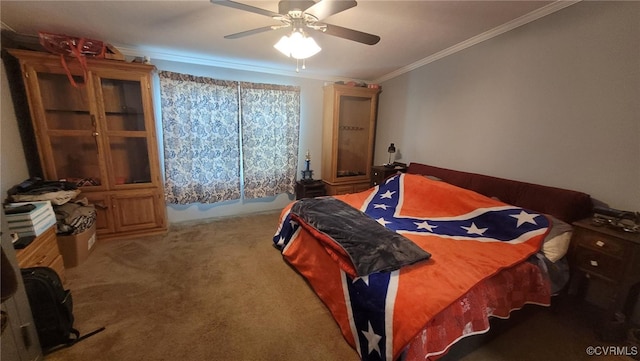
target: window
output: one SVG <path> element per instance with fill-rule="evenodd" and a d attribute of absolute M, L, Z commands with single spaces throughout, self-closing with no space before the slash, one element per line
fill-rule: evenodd
<path fill-rule="evenodd" d="M 163 71 L 160 74 L 162 120 L 164 137 L 165 179 L 165 197 L 168 202 L 178 204 L 209 203 L 238 199 L 243 196 L 248 199 L 272 196 L 287 192 L 294 193 L 298 148 L 299 124 L 299 87 L 224 81 Z"/>

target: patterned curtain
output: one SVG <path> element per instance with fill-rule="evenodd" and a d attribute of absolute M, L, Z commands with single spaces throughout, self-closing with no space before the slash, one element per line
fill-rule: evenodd
<path fill-rule="evenodd" d="M 168 202 L 177 204 L 204 203 L 212 203 L 240 198 L 240 163 L 238 91 L 238 83 L 163 71 L 159 73 L 161 89 L 162 122 L 164 137 L 165 187 L 165 198 Z"/>
<path fill-rule="evenodd" d="M 300 114 L 300 87 L 282 86 L 241 82 L 240 86 L 243 165 L 244 191 L 244 198 L 251 199 L 277 195 L 283 193 L 294 193 L 297 167 Z"/>

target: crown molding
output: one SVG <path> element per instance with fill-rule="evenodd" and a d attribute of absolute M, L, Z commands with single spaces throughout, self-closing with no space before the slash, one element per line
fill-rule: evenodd
<path fill-rule="evenodd" d="M 273 75 L 278 75 L 311 79 L 326 81 L 335 81 L 344 80 L 344 78 L 330 77 L 315 74 L 307 72 L 297 72 L 293 70 L 290 71 L 245 63 L 241 61 L 233 61 L 216 59 L 206 55 L 189 55 L 181 54 L 160 50 L 122 46 L 114 44 L 115 47 L 124 55 L 128 57 L 148 57 L 152 60 L 154 59 L 192 64 L 201 65 L 237 70 L 265 73 Z M 296 65 L 292 62 L 292 66 Z"/>
<path fill-rule="evenodd" d="M 572 5 L 582 0 L 560 0 L 552 3 L 490 30 L 473 37 L 439 52 L 387 74 L 379 78 L 374 80 L 374 83 L 381 83 L 428 64 L 448 56 L 495 37 L 509 31 Z"/>

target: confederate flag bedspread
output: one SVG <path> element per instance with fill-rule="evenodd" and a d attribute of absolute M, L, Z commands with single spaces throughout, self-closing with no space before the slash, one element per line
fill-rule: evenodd
<path fill-rule="evenodd" d="M 412 174 L 400 174 L 388 179 L 384 184 L 363 192 L 335 197 L 367 215 L 388 229 L 397 232 L 431 255 L 429 259 L 386 272 L 377 272 L 359 277 L 347 265 L 337 262 L 332 254 L 337 248 L 318 240 L 318 234 L 299 213 L 292 217 L 291 206 L 284 208 L 274 242 L 281 251 L 285 260 L 302 274 L 329 309 L 340 327 L 345 338 L 357 351 L 363 360 L 395 360 L 404 353 L 405 357 L 423 359 L 428 356 L 442 354 L 451 344 L 464 335 L 486 331 L 488 324 L 477 321 L 493 315 L 507 318 L 510 311 L 527 303 L 548 304 L 550 295 L 548 282 L 537 267 L 525 261 L 539 250 L 550 224 L 545 216 L 486 197 L 474 192 Z M 507 301 L 503 302 L 501 296 L 493 292 L 507 292 Z M 513 290 L 518 292 L 514 298 L 508 292 Z"/>
<path fill-rule="evenodd" d="M 314 235 L 325 247 L 327 251 L 351 277 L 366 276 L 372 273 L 396 270 L 403 266 L 426 260 L 430 257 L 429 253 L 423 250 L 407 238 L 387 228 L 362 212 L 335 198 L 328 197 L 302 199 L 294 204 L 290 212 L 291 218 Z"/>

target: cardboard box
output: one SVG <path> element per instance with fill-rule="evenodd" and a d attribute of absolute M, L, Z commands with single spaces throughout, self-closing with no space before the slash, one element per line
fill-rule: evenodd
<path fill-rule="evenodd" d="M 78 234 L 65 236 L 57 235 L 57 239 L 58 247 L 63 258 L 65 268 L 71 268 L 77 266 L 87 259 L 91 251 L 95 248 L 96 236 L 95 231 L 96 227 L 95 222 L 90 228 Z"/>

